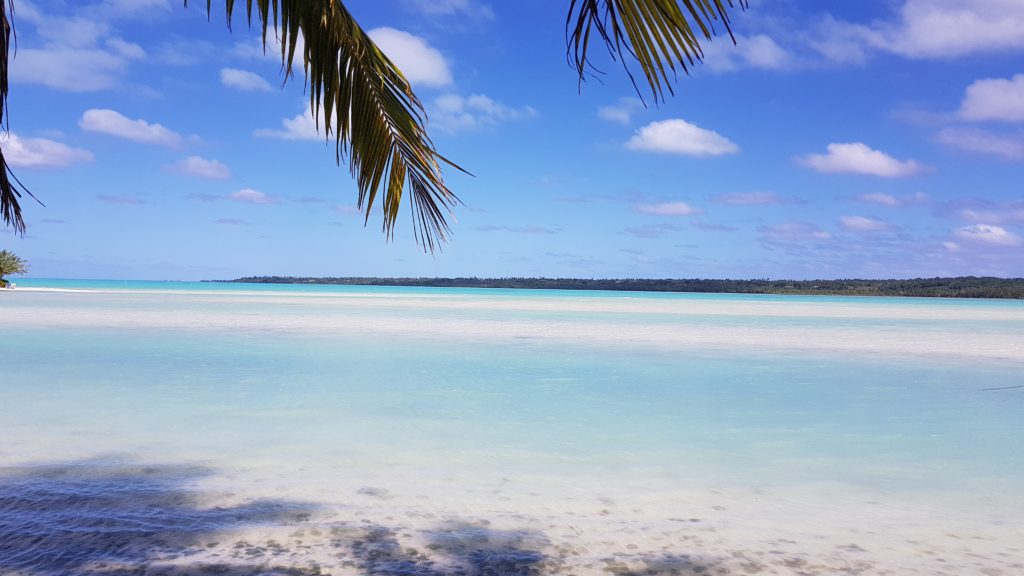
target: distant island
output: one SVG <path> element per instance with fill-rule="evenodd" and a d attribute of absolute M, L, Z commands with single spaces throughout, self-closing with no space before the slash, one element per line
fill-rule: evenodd
<path fill-rule="evenodd" d="M 565 278 L 393 278 L 371 277 L 304 277 L 256 276 L 225 281 L 240 283 L 422 287 L 493 288 L 667 292 L 769 294 L 931 297 L 1024 299 L 1024 278 L 966 277 L 875 280 L 855 279 L 815 280 L 776 280 L 762 279 L 740 280 L 716 279 L 587 279 Z"/>

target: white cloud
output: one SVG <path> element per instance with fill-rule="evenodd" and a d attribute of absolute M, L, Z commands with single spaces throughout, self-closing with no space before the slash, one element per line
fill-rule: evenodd
<path fill-rule="evenodd" d="M 817 171 L 825 173 L 843 173 L 871 175 L 889 178 L 906 177 L 916 175 L 924 171 L 924 166 L 913 160 L 900 161 L 883 152 L 875 150 L 860 142 L 854 143 L 832 143 L 827 146 L 827 154 L 813 154 L 797 159 L 800 163 Z"/>
<path fill-rule="evenodd" d="M 254 131 L 254 136 L 284 139 L 289 140 L 325 140 L 324 134 L 318 131 L 318 126 L 313 114 L 311 106 L 307 104 L 306 108 L 304 112 L 291 118 L 286 118 L 281 121 L 282 129 L 259 129 Z M 321 119 L 323 118 L 321 110 Z"/>
<path fill-rule="evenodd" d="M 841 63 L 863 63 L 872 52 L 879 51 L 892 53 L 911 58 L 949 58 L 984 53 L 1012 52 L 1024 49 L 1024 3 L 1017 0 L 904 0 L 892 19 L 863 24 L 841 21 L 829 16 L 818 26 L 815 38 L 810 45 L 830 61 Z"/>
<path fill-rule="evenodd" d="M 839 64 L 863 64 L 869 58 L 869 39 L 876 36 L 876 33 L 866 26 L 838 20 L 828 14 L 815 27 L 813 36 L 809 41 L 810 46 L 828 61 Z"/>
<path fill-rule="evenodd" d="M 983 222 L 991 224 L 1018 223 L 1024 223 L 1024 204 L 1020 203 L 1013 203 L 1013 204 L 998 206 L 993 209 L 988 210 L 964 209 L 959 212 L 960 216 L 972 222 Z"/>
<path fill-rule="evenodd" d="M 238 202 L 256 204 L 274 204 L 279 203 L 279 199 L 273 196 L 249 188 L 245 188 L 229 195 L 229 199 Z"/>
<path fill-rule="evenodd" d="M 231 177 L 231 170 L 224 164 L 216 160 L 208 160 L 198 156 L 190 156 L 170 165 L 171 170 L 183 174 L 208 179 L 226 179 Z"/>
<path fill-rule="evenodd" d="M 94 10 L 101 14 L 114 18 L 124 18 L 151 15 L 157 10 L 167 12 L 171 10 L 172 6 L 169 0 L 104 0 L 94 7 Z"/>
<path fill-rule="evenodd" d="M 494 10 L 488 5 L 472 0 L 410 0 L 411 5 L 418 11 L 427 16 L 460 16 L 489 21 L 495 18 Z"/>
<path fill-rule="evenodd" d="M 777 43 L 767 35 L 760 34 L 748 37 L 736 34 L 736 45 L 727 37 L 719 37 L 705 45 L 703 63 L 716 72 L 725 72 L 732 71 L 742 68 L 751 68 L 775 70 L 784 68 L 791 63 L 792 57 Z"/>
<path fill-rule="evenodd" d="M 110 38 L 105 41 L 105 45 L 114 52 L 128 59 L 141 59 L 145 58 L 146 54 L 142 47 L 137 44 L 126 41 L 120 38 Z"/>
<path fill-rule="evenodd" d="M 12 53 L 11 82 L 43 85 L 61 91 L 84 92 L 105 90 L 116 86 L 132 61 L 144 59 L 147 54 L 140 46 L 113 35 L 109 25 L 92 17 L 45 14 L 32 3 L 18 3 L 17 16 L 23 21 L 33 24 L 42 45 L 24 44 Z"/>
<path fill-rule="evenodd" d="M 983 52 L 1018 50 L 1024 48 L 1024 3 L 1017 0 L 906 0 L 900 10 L 899 24 L 882 30 L 882 47 L 893 52 L 909 57 L 926 58 L 944 58 Z"/>
<path fill-rule="evenodd" d="M 773 192 L 750 192 L 748 193 L 730 193 L 719 196 L 716 200 L 721 203 L 733 205 L 752 205 L 775 204 L 783 203 L 783 199 Z"/>
<path fill-rule="evenodd" d="M 83 162 L 93 161 L 93 154 L 85 149 L 73 148 L 65 144 L 44 138 L 22 138 L 13 132 L 0 136 L 5 159 L 10 166 L 15 167 L 34 168 L 63 167 Z"/>
<path fill-rule="evenodd" d="M 26 19 L 36 24 L 36 33 L 48 43 L 53 43 L 63 46 L 83 48 L 95 46 L 99 41 L 110 33 L 109 27 L 106 23 L 91 19 L 79 17 L 64 17 L 50 14 L 46 15 L 34 14 Z"/>
<path fill-rule="evenodd" d="M 274 34 L 268 33 L 266 40 L 266 46 L 264 46 L 262 38 L 255 38 L 251 40 L 237 43 L 229 52 L 231 56 L 246 60 L 261 60 L 281 63 L 283 33 L 279 29 Z M 304 38 L 300 33 L 297 37 L 294 49 L 294 64 L 301 67 L 304 51 Z"/>
<path fill-rule="evenodd" d="M 528 106 L 516 108 L 505 105 L 481 94 L 475 94 L 465 97 L 455 94 L 448 94 L 435 99 L 430 109 L 429 126 L 451 133 L 455 132 L 478 129 L 495 125 L 502 122 L 530 118 L 537 115 L 536 110 Z"/>
<path fill-rule="evenodd" d="M 962 119 L 973 121 L 984 121 L 988 120 L 1016 122 L 1024 122 L 1024 74 L 1016 74 L 1010 79 L 993 78 L 977 80 L 968 87 L 960 107 L 959 114 Z"/>
<path fill-rule="evenodd" d="M 880 204 L 892 207 L 895 207 L 899 205 L 899 201 L 894 196 L 883 193 L 868 193 L 860 196 L 860 199 L 866 202 Z"/>
<path fill-rule="evenodd" d="M 79 49 L 67 47 L 59 48 L 55 47 L 44 49 L 20 48 L 13 59 L 11 76 L 12 82 L 43 85 L 54 89 L 73 92 L 87 92 L 103 90 L 114 87 L 118 82 L 121 75 L 127 69 L 128 59 L 108 51 L 97 49 Z"/>
<path fill-rule="evenodd" d="M 764 240 L 776 242 L 798 242 L 827 240 L 832 238 L 831 234 L 823 230 L 815 224 L 803 222 L 782 223 L 784 224 L 760 226 L 759 231 Z"/>
<path fill-rule="evenodd" d="M 598 110 L 598 116 L 602 119 L 627 125 L 631 122 L 633 113 L 641 110 L 645 107 L 640 99 L 633 97 L 625 97 L 620 99 L 616 105 L 604 106 Z"/>
<path fill-rule="evenodd" d="M 840 216 L 840 226 L 846 230 L 856 232 L 877 232 L 889 229 L 889 225 L 882 221 L 875 219 L 862 216 L 852 215 L 854 216 Z"/>
<path fill-rule="evenodd" d="M 224 55 L 222 49 L 212 42 L 204 41 L 194 38 L 173 37 L 172 39 L 165 41 L 157 46 L 154 51 L 154 57 L 161 63 L 173 66 L 191 66 L 201 63 L 211 61 Z"/>
<path fill-rule="evenodd" d="M 220 80 L 222 85 L 238 89 L 244 91 L 271 91 L 272 87 L 267 81 L 260 76 L 252 72 L 233 68 L 222 68 L 220 71 Z"/>
<path fill-rule="evenodd" d="M 864 202 L 883 205 L 890 207 L 897 207 L 928 203 L 929 199 L 928 195 L 922 192 L 917 192 L 912 195 L 906 195 L 898 198 L 892 195 L 883 193 L 868 193 L 860 195 L 858 199 Z"/>
<path fill-rule="evenodd" d="M 1004 137 L 984 130 L 965 128 L 957 128 L 953 127 L 940 130 L 935 137 L 938 142 L 970 152 L 993 155 L 1012 160 L 1019 160 L 1024 159 L 1024 136 L 1019 135 L 1015 138 Z"/>
<path fill-rule="evenodd" d="M 734 232 L 739 230 L 739 228 L 732 226 L 723 224 L 702 222 L 694 222 L 692 225 L 693 228 L 703 230 L 721 232 Z"/>
<path fill-rule="evenodd" d="M 703 211 L 693 207 L 682 201 L 674 201 L 669 202 L 650 204 L 642 204 L 635 207 L 638 211 L 643 213 L 664 216 L 689 216 L 701 214 Z"/>
<path fill-rule="evenodd" d="M 680 118 L 653 122 L 639 129 L 626 144 L 627 148 L 633 150 L 694 156 L 713 156 L 736 153 L 740 150 L 737 145 L 716 132 L 703 129 Z"/>
<path fill-rule="evenodd" d="M 398 67 L 412 84 L 433 87 L 445 86 L 452 83 L 452 76 L 448 64 L 442 54 L 420 37 L 393 28 L 381 27 L 367 32 L 373 41 Z"/>
<path fill-rule="evenodd" d="M 171 146 L 177 146 L 181 140 L 180 135 L 159 124 L 152 124 L 142 119 L 132 120 L 113 110 L 107 109 L 90 109 L 85 112 L 80 120 L 79 125 L 83 130 L 107 134 L 128 139 L 138 142 Z"/>
<path fill-rule="evenodd" d="M 960 239 L 971 242 L 999 246 L 1016 246 L 1021 244 L 1021 239 L 1016 235 L 999 226 L 988 224 L 977 224 L 956 229 L 953 233 Z"/>
<path fill-rule="evenodd" d="M 649 225 L 625 228 L 622 232 L 638 238 L 651 239 L 658 239 L 686 229 L 671 223 L 658 223 Z"/>

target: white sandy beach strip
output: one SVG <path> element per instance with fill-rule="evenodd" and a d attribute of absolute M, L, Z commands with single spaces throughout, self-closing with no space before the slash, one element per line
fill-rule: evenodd
<path fill-rule="evenodd" d="M 362 294 L 302 294 L 134 292 L 98 291 L 53 293 L 31 292 L 9 300 L 4 307 L 7 327 L 52 327 L 260 331 L 265 333 L 380 336 L 487 341 L 555 341 L 597 345 L 632 346 L 671 350 L 720 349 L 780 351 L 809 351 L 1024 361 L 1024 306 L 957 306 L 944 302 L 901 305 L 855 301 L 843 303 L 782 299 L 660 299 L 609 297 L 567 298 L 532 297 L 528 298 Z M 289 314 L 262 314 L 263 307 L 289 307 Z"/>

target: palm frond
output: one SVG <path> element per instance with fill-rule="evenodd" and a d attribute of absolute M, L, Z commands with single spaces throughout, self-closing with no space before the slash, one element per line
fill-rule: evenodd
<path fill-rule="evenodd" d="M 447 218 L 459 200 L 445 183 L 441 168 L 443 164 L 465 171 L 438 153 L 425 129 L 426 113 L 406 78 L 373 42 L 339 0 L 247 0 L 244 13 L 249 23 L 258 22 L 266 49 L 268 34 L 279 34 L 282 64 L 286 77 L 291 76 L 297 48 L 302 45 L 302 64 L 311 105 L 317 124 L 323 127 L 325 137 L 335 139 L 337 163 L 347 162 L 358 188 L 358 205 L 368 220 L 380 194 L 383 217 L 382 229 L 388 237 L 392 238 L 404 194 L 410 192 L 414 236 L 424 249 L 432 251 L 451 234 Z M 229 26 L 235 8 L 233 0 L 225 0 Z M 213 0 L 207 0 L 208 14 Z"/>
<path fill-rule="evenodd" d="M 32 194 L 23 186 L 10 169 L 0 150 L 0 189 L 0 216 L 5 224 L 13 228 L 16 234 L 24 236 L 26 229 L 19 200 L 23 193 L 34 198 Z"/>
<path fill-rule="evenodd" d="M 24 189 L 10 170 L 0 147 L 0 216 L 5 224 L 13 228 L 16 233 L 23 235 L 25 231 L 25 225 L 22 215 L 19 200 Z M 9 17 L 9 7 L 5 0 L 0 0 L 0 124 L 6 129 L 4 122 L 7 109 L 8 81 L 8 55 L 11 37 L 11 27 Z"/>
<path fill-rule="evenodd" d="M 720 22 L 734 42 L 728 10 L 736 5 L 747 9 L 747 0 L 703 0 L 572 0 L 566 22 L 567 58 L 578 73 L 580 83 L 586 80 L 588 72 L 596 70 L 591 61 L 588 51 L 592 33 L 596 33 L 604 43 L 612 58 L 621 62 L 639 95 L 643 97 L 628 63 L 635 60 L 639 64 L 655 101 L 664 100 L 665 93 L 674 94 L 673 83 L 679 71 L 688 74 L 690 67 L 704 58 L 700 39 L 711 40 L 716 33 L 715 23 Z"/>
<path fill-rule="evenodd" d="M 337 163 L 346 162 L 358 185 L 358 204 L 367 221 L 382 191 L 383 232 L 391 239 L 405 192 L 410 192 L 414 235 L 425 250 L 432 250 L 451 233 L 446 219 L 459 200 L 446 185 L 441 168 L 443 164 L 465 171 L 438 153 L 425 129 L 426 112 L 402 72 L 382 53 L 339 0 L 246 0 L 244 11 L 250 26 L 256 19 L 261 29 L 265 48 L 269 32 L 280 35 L 282 65 L 287 78 L 291 76 L 299 45 L 311 106 L 319 126 L 322 113 L 324 136 L 335 140 Z M 637 61 L 656 101 L 673 92 L 672 83 L 679 70 L 685 73 L 704 56 L 699 41 L 712 39 L 717 21 L 732 35 L 727 7 L 747 7 L 747 0 L 571 0 L 566 26 L 569 59 L 583 82 L 592 66 L 587 52 L 593 31 L 603 40 L 613 59 L 619 59 L 636 87 L 628 61 Z M 12 174 L 0 148 L 0 218 L 21 234 L 25 229 L 18 198 L 30 193 Z M 8 90 L 8 57 L 11 35 L 9 1 L 0 0 L 0 124 L 4 122 Z M 225 0 L 229 27 L 236 0 Z M 212 9 L 212 0 L 207 0 L 208 15 Z"/>

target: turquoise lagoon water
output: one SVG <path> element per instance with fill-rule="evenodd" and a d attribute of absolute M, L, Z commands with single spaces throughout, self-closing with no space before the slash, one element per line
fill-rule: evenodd
<path fill-rule="evenodd" d="M 999 301 L 704 295 L 36 280 L 0 294 L 5 335 L 0 344 L 0 574 L 162 573 L 503 574 L 1005 574 L 1024 573 L 1024 471 L 1023 442 L 1024 304 Z"/>

